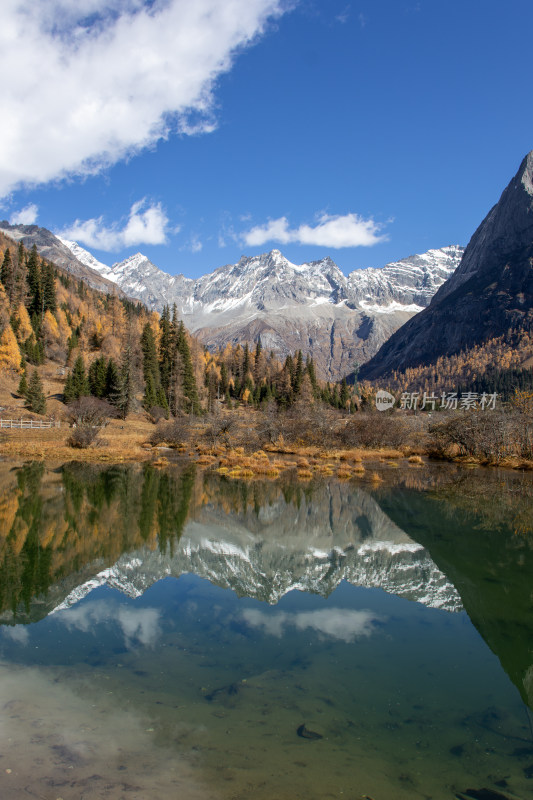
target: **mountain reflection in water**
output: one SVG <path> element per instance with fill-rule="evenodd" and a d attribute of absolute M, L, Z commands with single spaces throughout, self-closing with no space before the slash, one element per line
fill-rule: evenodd
<path fill-rule="evenodd" d="M 249 786 L 239 784 L 239 793 L 204 793 L 190 758 L 207 730 L 230 733 L 232 714 L 248 714 L 238 723 L 262 731 L 261 714 L 277 717 L 279 728 L 295 737 L 281 749 L 295 759 L 275 792 L 280 797 L 303 797 L 294 783 L 301 762 L 293 746 L 338 747 L 328 755 L 344 775 L 345 748 L 366 747 L 364 775 L 381 772 L 375 793 L 383 798 L 455 796 L 435 793 L 451 764 L 459 766 L 456 789 L 460 793 L 472 786 L 460 782 L 480 765 L 502 737 L 506 744 L 487 786 L 506 788 L 505 759 L 516 753 L 519 780 L 508 786 L 521 793 L 533 755 L 525 713 L 519 724 L 516 709 L 505 716 L 501 699 L 483 708 L 479 699 L 468 706 L 475 675 L 456 687 L 453 671 L 472 657 L 476 670 L 486 657 L 460 620 L 469 617 L 519 691 L 523 701 L 533 707 L 532 601 L 533 537 L 527 523 L 533 485 L 529 476 L 443 468 L 398 474 L 375 487 L 320 481 L 308 485 L 232 481 L 190 466 L 159 469 L 146 465 L 105 467 L 72 463 L 53 470 L 34 462 L 15 468 L 0 464 L 0 616 L 3 665 L 20 661 L 21 677 L 46 693 L 44 665 L 69 665 L 68 680 L 82 691 L 91 669 L 100 672 L 118 698 L 125 689 L 124 679 L 116 683 L 113 670 L 128 668 L 132 682 L 127 691 L 154 696 L 163 717 L 174 708 L 184 709 L 176 741 L 186 742 L 190 759 L 177 780 L 187 782 L 186 797 L 272 797 L 273 785 L 256 776 Z M 450 708 L 444 752 L 432 740 L 447 713 L 438 722 L 424 705 L 437 674 L 443 694 L 434 708 L 445 708 L 445 692 L 457 691 L 453 707 L 466 708 L 460 720 Z M 239 773 L 247 746 L 259 753 L 266 743 L 247 742 L 244 732 L 227 757 Z M 395 676 L 387 712 L 373 707 L 372 679 L 385 688 Z M 403 743 L 393 781 L 383 757 L 400 729 Z M 53 717 L 64 702 L 78 709 L 79 698 L 51 690 L 46 713 Z M 431 659 L 430 613 L 438 615 L 441 666 Z M 206 749 L 203 765 L 217 773 L 224 749 L 222 741 Z M 145 709 L 130 730 L 132 752 L 141 752 L 143 745 Z M 21 691 L 11 673 L 2 676 L 0 698 L 10 707 L 9 692 Z M 418 760 L 426 747 L 425 781 L 398 765 Z M 391 665 L 388 643 L 397 634 L 405 641 Z M 164 752 L 165 778 L 173 785 L 171 753 Z M 493 666 L 487 664 L 487 676 L 479 676 L 480 687 L 494 683 Z M 150 791 L 169 797 L 154 778 Z M 307 796 L 312 797 L 315 777 L 307 776 Z M 149 764 L 155 777 L 162 751 Z M 159 685 L 162 674 L 172 676 L 171 685 Z M 179 577 L 179 591 L 165 580 Z M 339 687 L 328 687 L 328 670 Z M 365 707 L 366 723 L 355 720 Z M 515 500 L 505 515 L 508 496 Z"/>
<path fill-rule="evenodd" d="M 108 468 L 71 464 L 54 473 L 35 463 L 10 474 L 13 484 L 5 488 L 0 502 L 1 584 L 0 605 L 3 621 L 29 621 L 78 601 L 98 585 L 108 584 L 135 598 L 163 576 L 194 573 L 243 596 L 253 597 L 273 604 L 294 588 L 328 596 L 342 580 L 361 586 L 375 587 L 434 607 L 457 611 L 462 607 L 456 590 L 434 564 L 427 551 L 390 520 L 368 492 L 336 482 L 305 487 L 255 483 L 249 486 L 190 469 L 160 470 L 148 466 Z"/>

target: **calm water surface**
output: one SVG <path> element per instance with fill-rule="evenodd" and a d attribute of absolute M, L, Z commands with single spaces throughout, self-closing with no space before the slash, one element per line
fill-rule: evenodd
<path fill-rule="evenodd" d="M 383 483 L 248 484 L 181 467 L 159 470 L 145 466 L 103 468 L 71 464 L 53 470 L 41 464 L 0 464 L 0 797 L 74 800 L 104 798 L 279 799 L 369 798 L 373 800 L 469 798 L 529 798 L 533 796 L 533 477 L 480 470 L 382 468 Z"/>

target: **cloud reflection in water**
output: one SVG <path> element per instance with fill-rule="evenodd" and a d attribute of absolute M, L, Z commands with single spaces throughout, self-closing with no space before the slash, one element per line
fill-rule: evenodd
<path fill-rule="evenodd" d="M 118 624 L 122 631 L 126 647 L 131 648 L 137 644 L 153 648 L 161 634 L 160 621 L 161 611 L 154 608 L 142 608 L 134 609 L 124 605 L 111 605 L 102 601 L 98 601 L 93 603 L 72 608 L 65 611 L 58 612 L 57 617 L 68 629 L 77 629 L 83 632 L 88 632 L 94 629 L 95 625 L 102 624 L 106 625 Z"/>
<path fill-rule="evenodd" d="M 332 608 L 313 611 L 292 613 L 284 612 L 276 612 L 271 615 L 256 609 L 245 609 L 242 613 L 242 617 L 246 623 L 252 627 L 262 630 L 267 634 L 278 637 L 282 636 L 286 628 L 293 627 L 299 630 L 311 629 L 323 637 L 328 637 L 349 643 L 354 641 L 358 638 L 371 636 L 375 631 L 376 623 L 381 622 L 385 619 L 369 610 L 354 610 L 339 608 Z"/>

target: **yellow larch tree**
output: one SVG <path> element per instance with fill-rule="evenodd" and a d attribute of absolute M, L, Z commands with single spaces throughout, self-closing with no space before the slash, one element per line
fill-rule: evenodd
<path fill-rule="evenodd" d="M 21 354 L 14 332 L 9 323 L 4 329 L 0 336 L 0 372 L 13 371 L 19 373 L 20 371 Z"/>
<path fill-rule="evenodd" d="M 59 308 L 56 313 L 56 317 L 61 343 L 66 346 L 68 340 L 72 333 L 72 330 L 68 322 L 67 317 L 63 309 Z"/>
<path fill-rule="evenodd" d="M 16 326 L 18 342 L 24 342 L 33 332 L 33 330 L 27 310 L 24 304 L 20 303 L 17 307 L 13 315 Z"/>
<path fill-rule="evenodd" d="M 43 320 L 42 327 L 44 339 L 47 346 L 60 343 L 60 333 L 57 321 L 53 314 L 48 309 L 45 313 Z"/>

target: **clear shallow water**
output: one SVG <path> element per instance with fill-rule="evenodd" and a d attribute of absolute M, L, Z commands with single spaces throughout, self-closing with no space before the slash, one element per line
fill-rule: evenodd
<path fill-rule="evenodd" d="M 397 479 L 370 495 L 358 487 L 324 484 L 307 488 L 238 485 L 188 472 L 127 468 L 109 471 L 70 467 L 54 473 L 35 467 L 1 474 L 3 626 L 0 630 L 1 796 L 59 798 L 330 798 L 451 798 L 470 789 L 487 789 L 523 799 L 533 795 L 533 741 L 526 708 L 529 665 L 533 664 L 531 632 L 531 539 L 472 507 L 473 478 L 463 487 L 461 474 L 445 472 L 433 479 Z M 416 529 L 424 548 L 406 535 Z M 527 483 L 519 496 L 529 503 Z M 517 488 L 511 477 L 506 494 Z"/>

